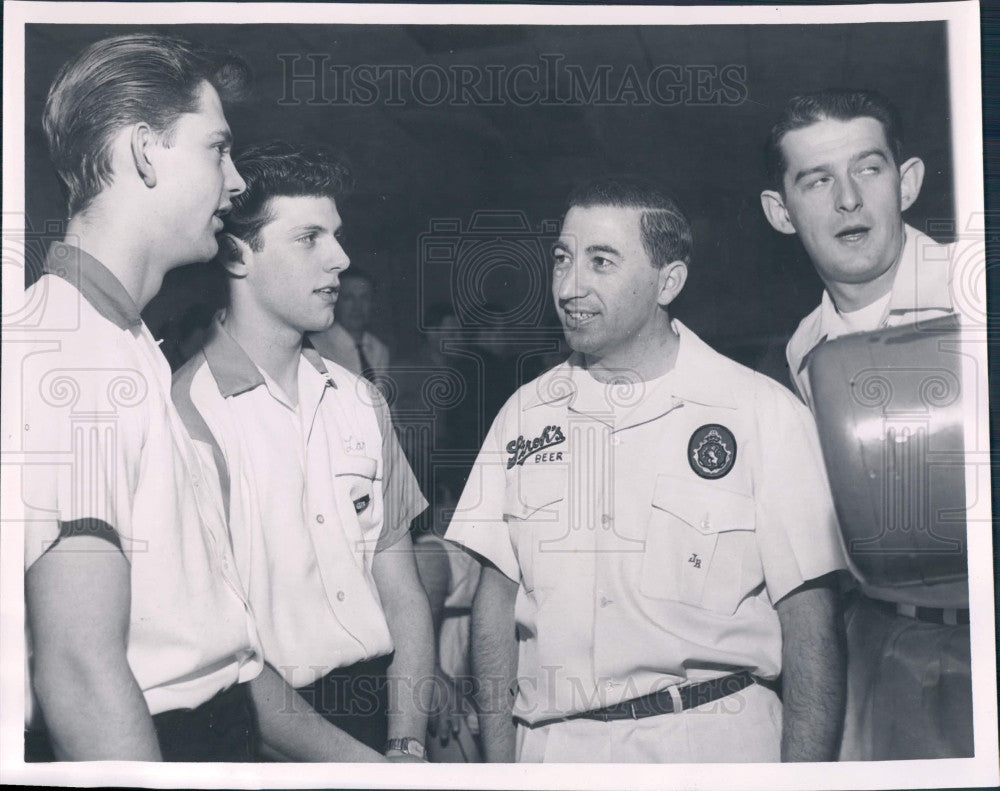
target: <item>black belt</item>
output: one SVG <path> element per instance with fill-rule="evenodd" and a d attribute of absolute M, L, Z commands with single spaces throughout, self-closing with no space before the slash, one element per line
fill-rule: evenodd
<path fill-rule="evenodd" d="M 968 625 L 970 621 L 970 609 L 942 608 L 934 608 L 900 604 L 877 599 L 870 599 L 876 607 L 888 613 L 896 614 L 923 622 L 941 625 Z"/>
<path fill-rule="evenodd" d="M 674 697 L 668 688 L 636 698 L 599 709 L 582 712 L 566 716 L 560 720 L 587 719 L 603 721 L 637 719 L 691 709 L 714 701 L 739 691 L 757 682 L 772 689 L 773 682 L 755 678 L 748 670 L 703 682 L 673 689 L 680 701 L 680 708 L 676 710 Z M 547 724 L 543 722 L 535 725 Z"/>

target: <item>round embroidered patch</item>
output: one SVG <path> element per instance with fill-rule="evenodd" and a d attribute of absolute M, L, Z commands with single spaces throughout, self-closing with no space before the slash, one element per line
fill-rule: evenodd
<path fill-rule="evenodd" d="M 731 431 L 720 424 L 707 424 L 695 430 L 688 443 L 688 460 L 693 471 L 702 478 L 711 479 L 718 479 L 729 473 L 735 462 L 737 451 L 737 443 Z"/>

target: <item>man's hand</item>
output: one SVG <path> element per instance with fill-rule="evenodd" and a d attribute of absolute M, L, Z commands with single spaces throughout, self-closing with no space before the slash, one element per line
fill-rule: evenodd
<path fill-rule="evenodd" d="M 844 716 L 846 676 L 846 641 L 835 572 L 806 583 L 779 601 L 776 606 L 782 633 L 782 661 L 783 728 L 781 751 L 782 761 L 835 761 L 838 754 Z"/>
<path fill-rule="evenodd" d="M 269 665 L 265 664 L 261 674 L 249 684 L 264 746 L 264 754 L 276 760 L 323 762 L 383 762 L 383 756 L 356 740 L 327 721 Z"/>
<path fill-rule="evenodd" d="M 513 701 L 516 690 L 517 644 L 514 610 L 518 584 L 507 577 L 494 566 L 485 562 L 472 607 L 471 653 L 473 672 L 477 681 L 476 701 L 479 708 L 479 721 L 486 762 L 515 762 L 515 727 L 512 716 Z"/>
<path fill-rule="evenodd" d="M 34 563 L 25 574 L 26 607 L 33 648 L 33 683 L 55 753 L 58 760 L 162 760 L 157 737 L 145 699 L 132 673 L 126 656 L 130 619 L 131 594 L 130 565 L 119 549 L 99 538 L 84 535 L 65 538 Z"/>

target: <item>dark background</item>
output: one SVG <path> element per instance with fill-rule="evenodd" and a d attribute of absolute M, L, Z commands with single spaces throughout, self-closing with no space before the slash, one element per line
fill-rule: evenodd
<path fill-rule="evenodd" d="M 279 137 L 321 142 L 342 150 L 357 174 L 358 190 L 342 208 L 352 262 L 374 273 L 380 285 L 375 330 L 399 358 L 415 350 L 423 309 L 433 302 L 452 301 L 468 326 L 493 323 L 527 341 L 536 326 L 556 326 L 548 295 L 547 245 L 572 185 L 600 173 L 627 171 L 662 181 L 677 195 L 695 227 L 695 258 L 686 289 L 672 312 L 721 351 L 772 373 L 781 365 L 784 340 L 818 301 L 822 288 L 797 240 L 771 230 L 760 209 L 762 144 L 783 103 L 793 94 L 833 86 L 873 88 L 886 93 L 901 109 L 905 126 L 904 156 L 920 155 L 928 166 L 923 191 L 906 220 L 946 242 L 954 208 L 945 23 L 870 23 L 853 25 L 624 26 L 616 27 L 321 25 L 183 25 L 148 28 L 234 49 L 252 64 L 259 84 L 254 101 L 227 113 L 238 145 Z M 542 55 L 558 55 L 589 77 L 609 64 L 612 94 L 631 63 L 642 80 L 659 64 L 720 69 L 732 65 L 745 69 L 745 90 L 700 102 L 690 85 L 674 103 L 608 105 L 588 102 L 483 105 L 421 104 L 404 90 L 400 106 L 389 103 L 387 90 L 371 105 L 337 102 L 334 76 L 325 78 L 326 97 L 311 105 L 315 85 L 289 86 L 280 54 L 298 56 L 299 73 L 313 68 L 304 56 L 325 54 L 327 66 L 394 65 L 544 66 Z M 48 162 L 40 121 L 47 89 L 58 67 L 87 43 L 137 27 L 28 25 L 26 32 L 26 205 L 32 230 L 54 236 L 65 214 L 58 183 Z M 198 302 L 215 298 L 209 264 L 175 270 L 144 314 L 154 334 Z M 481 223 L 516 223 L 513 231 L 477 233 L 470 227 L 477 212 Z M 452 231 L 440 231 L 441 222 L 451 220 Z M 430 261 L 431 246 L 444 256 Z"/>

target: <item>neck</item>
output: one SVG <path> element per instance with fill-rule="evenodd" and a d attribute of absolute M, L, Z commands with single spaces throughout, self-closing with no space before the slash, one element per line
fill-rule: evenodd
<path fill-rule="evenodd" d="M 838 311 L 842 313 L 854 312 L 867 307 L 882 298 L 892 290 L 897 272 L 901 261 L 906 242 L 905 228 L 901 236 L 899 248 L 891 265 L 880 275 L 872 280 L 862 283 L 845 283 L 833 281 L 824 281 L 826 288 Z"/>
<path fill-rule="evenodd" d="M 601 382 L 624 379 L 635 382 L 652 380 L 664 375 L 673 369 L 679 347 L 679 335 L 672 329 L 668 315 L 663 311 L 661 320 L 656 321 L 657 326 L 644 328 L 630 340 L 626 348 L 616 350 L 600 355 L 584 354 L 584 361 L 590 375 Z"/>
<path fill-rule="evenodd" d="M 298 368 L 303 338 L 302 334 L 290 328 L 277 326 L 257 311 L 253 311 L 234 299 L 227 310 L 223 323 L 226 329 L 245 351 L 252 361 L 270 375 L 293 401 L 297 404 L 298 386 Z"/>
<path fill-rule="evenodd" d="M 68 223 L 65 236 L 65 242 L 78 247 L 101 262 L 120 282 L 141 311 L 159 291 L 165 273 L 171 268 L 155 258 L 147 240 L 135 232 L 143 224 L 95 208 L 73 217 Z"/>

